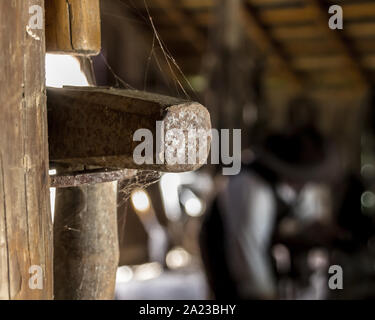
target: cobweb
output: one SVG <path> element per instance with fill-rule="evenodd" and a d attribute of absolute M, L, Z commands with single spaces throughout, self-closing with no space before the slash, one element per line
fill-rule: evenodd
<path fill-rule="evenodd" d="M 161 172 L 155 171 L 143 170 L 145 171 L 138 171 L 136 175 L 128 179 L 125 179 L 118 181 L 118 188 L 119 192 L 118 197 L 118 206 L 124 205 L 126 201 L 130 198 L 132 192 L 137 189 L 146 189 L 151 185 L 158 182 L 162 176 Z"/>
<path fill-rule="evenodd" d="M 172 96 L 182 96 L 187 99 L 191 100 L 190 92 L 193 94 L 195 99 L 199 102 L 199 97 L 181 68 L 169 50 L 166 44 L 163 40 L 155 24 L 146 0 L 143 0 L 143 4 L 146 15 L 140 11 L 140 7 L 134 4 L 132 0 L 119 0 L 120 4 L 126 7 L 129 12 L 133 14 L 134 18 L 130 18 L 125 16 L 115 15 L 116 18 L 129 20 L 133 24 L 140 24 L 148 27 L 152 36 L 150 52 L 147 59 L 144 75 L 143 88 L 135 88 L 122 79 L 110 65 L 105 57 L 101 52 L 100 56 L 115 80 L 115 84 L 118 88 L 122 87 L 128 89 L 146 90 L 149 70 L 152 62 L 154 61 L 158 70 L 160 71 L 160 76 L 164 79 L 166 84 L 170 91 Z M 169 80 L 173 82 L 174 89 L 173 91 L 170 85 Z"/>
<path fill-rule="evenodd" d="M 109 71 L 115 79 L 115 83 L 118 88 L 145 90 L 151 62 L 154 61 L 161 74 L 165 78 L 170 77 L 173 82 L 175 91 L 172 95 L 180 96 L 181 94 L 187 99 L 191 100 L 190 92 L 194 94 L 194 98 L 198 101 L 199 99 L 197 94 L 179 65 L 167 47 L 158 31 L 151 14 L 146 0 L 142 1 L 147 15 L 144 15 L 132 0 L 120 0 L 120 3 L 125 6 L 130 11 L 138 18 L 131 19 L 130 23 L 142 24 L 148 26 L 152 35 L 152 40 L 150 52 L 147 58 L 143 84 L 143 88 L 135 88 L 122 79 L 110 65 L 105 56 L 101 53 L 100 55 Z M 159 181 L 162 173 L 155 171 L 139 171 L 134 177 L 122 180 L 118 182 L 118 188 L 119 192 L 118 201 L 118 206 L 122 205 L 128 200 L 131 195 L 132 191 L 138 188 L 145 189 L 149 186 Z M 172 90 L 168 81 L 165 81 L 171 92 Z M 121 19 L 129 19 L 128 17 L 116 16 Z M 161 56 L 158 55 L 157 51 L 161 52 Z"/>

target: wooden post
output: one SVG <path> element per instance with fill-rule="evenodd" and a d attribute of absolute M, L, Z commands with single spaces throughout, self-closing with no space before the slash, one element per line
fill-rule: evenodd
<path fill-rule="evenodd" d="M 12 1 L 0 1 L 0 143 L 0 299 L 49 299 L 53 298 L 52 263 L 52 232 L 49 199 L 47 124 L 44 65 L 45 61 L 44 11 L 44 0 L 14 0 Z M 35 26 L 40 22 L 41 30 Z M 28 24 L 32 19 L 33 25 Z"/>
<path fill-rule="evenodd" d="M 101 38 L 100 9 L 99 0 L 46 0 L 46 40 L 47 52 L 62 53 L 66 53 L 78 55 L 98 55 L 101 49 Z"/>
<path fill-rule="evenodd" d="M 119 259 L 119 251 L 117 227 L 117 181 L 79 187 L 57 189 L 56 198 L 56 205 L 54 225 L 54 246 L 55 250 L 54 267 L 55 285 L 55 299 L 82 300 L 96 300 L 113 299 L 116 273 Z"/>

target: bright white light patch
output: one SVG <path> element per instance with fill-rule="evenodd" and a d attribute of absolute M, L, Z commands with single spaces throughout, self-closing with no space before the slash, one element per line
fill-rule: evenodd
<path fill-rule="evenodd" d="M 191 255 L 184 249 L 180 247 L 177 247 L 168 252 L 168 253 L 166 257 L 166 262 L 167 266 L 171 269 L 176 269 L 181 268 L 186 266 L 190 263 L 191 259 Z"/>
<path fill-rule="evenodd" d="M 134 276 L 135 280 L 141 281 L 145 281 L 149 280 L 154 279 L 160 276 L 163 270 L 162 271 L 162 267 L 159 263 L 155 262 L 152 262 L 134 267 Z"/>
<path fill-rule="evenodd" d="M 52 221 L 54 221 L 55 202 L 56 196 L 56 188 L 50 188 L 50 199 L 51 213 Z M 49 170 L 49 175 L 56 175 L 57 173 L 56 169 L 53 169 Z"/>
<path fill-rule="evenodd" d="M 119 283 L 125 283 L 130 282 L 133 278 L 134 274 L 132 268 L 127 266 L 122 266 L 117 269 L 116 278 L 116 282 Z"/>
<path fill-rule="evenodd" d="M 79 63 L 77 59 L 71 56 L 67 55 L 50 54 L 46 54 L 46 85 L 51 87 L 55 87 L 72 86 L 87 86 L 89 85 L 86 77 L 82 71 Z"/>
<path fill-rule="evenodd" d="M 375 195 L 374 193 L 370 191 L 367 191 L 362 194 L 361 199 L 362 206 L 366 208 L 371 208 L 375 206 Z"/>
<path fill-rule="evenodd" d="M 176 173 L 167 173 L 162 176 L 160 181 L 160 185 L 162 196 L 162 198 L 167 218 L 172 221 L 178 221 L 181 216 L 181 212 L 179 200 L 178 189 L 181 183 L 180 174 Z"/>
<path fill-rule="evenodd" d="M 134 207 L 137 211 L 144 212 L 150 209 L 150 202 L 149 198 L 147 194 L 144 190 L 138 189 L 140 190 L 135 190 L 131 195 L 131 200 Z"/>
<path fill-rule="evenodd" d="M 201 200 L 195 197 L 193 198 L 188 199 L 184 205 L 186 213 L 190 216 L 193 217 L 197 217 L 201 215 L 203 210 L 203 206 Z"/>
<path fill-rule="evenodd" d="M 54 220 L 55 203 L 56 195 L 56 188 L 50 188 L 50 199 L 51 213 L 52 223 Z"/>

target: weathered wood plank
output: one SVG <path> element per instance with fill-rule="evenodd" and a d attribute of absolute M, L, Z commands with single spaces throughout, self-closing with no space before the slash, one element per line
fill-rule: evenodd
<path fill-rule="evenodd" d="M 66 53 L 81 55 L 97 55 L 101 49 L 101 37 L 100 14 L 100 9 L 99 0 L 46 0 L 46 42 L 47 52 Z"/>
<path fill-rule="evenodd" d="M 267 25 L 294 24 L 314 22 L 315 21 L 319 21 L 320 14 L 313 5 L 309 4 L 309 2 L 306 2 L 306 5 L 297 7 L 277 8 L 272 8 L 264 9 L 260 11 L 260 16 L 263 22 Z M 368 19 L 375 18 L 375 3 L 360 3 L 346 4 L 342 5 L 345 20 Z"/>
<path fill-rule="evenodd" d="M 45 79 L 44 64 L 45 49 L 44 40 L 44 30 L 29 28 L 29 7 L 37 5 L 44 10 L 44 0 L 15 0 L 13 1 L 0 1 L 0 84 L 1 88 L 0 97 L 0 242 L 0 299 L 51 299 L 53 295 L 52 286 L 52 230 L 49 200 L 48 171 L 47 122 L 44 77 Z M 28 285 L 32 274 L 28 273 L 31 266 L 41 267 L 42 273 L 42 288 L 33 289 Z"/>
<path fill-rule="evenodd" d="M 98 166 L 103 167 L 136 169 L 177 172 L 195 170 L 200 167 L 203 163 L 184 164 L 170 164 L 164 159 L 163 163 L 157 165 L 156 154 L 157 150 L 167 150 L 171 143 L 166 139 L 160 139 L 156 142 L 156 121 L 164 121 L 164 131 L 166 132 L 170 129 L 181 129 L 187 136 L 189 129 L 204 130 L 210 134 L 211 125 L 209 112 L 201 104 L 169 97 L 137 91 L 102 88 L 74 88 L 70 87 L 61 89 L 48 88 L 48 117 L 50 153 L 50 159 L 55 162 Z M 133 140 L 133 134 L 140 128 L 148 129 L 152 132 L 154 140 L 154 158 L 153 164 L 138 165 L 134 163 L 133 151 L 141 143 Z M 178 136 L 172 138 L 176 153 L 184 152 L 187 156 L 188 141 L 185 137 L 186 144 L 181 144 Z M 202 160 L 207 158 L 210 146 L 210 136 L 204 146 L 196 142 L 196 153 L 199 154 L 199 147 L 204 153 Z"/>
<path fill-rule="evenodd" d="M 294 27 L 290 26 L 272 28 L 270 31 L 271 36 L 277 40 L 281 42 L 293 41 L 304 40 L 308 41 L 315 40 L 321 40 L 325 41 L 328 37 L 325 26 L 317 25 L 303 25 Z"/>

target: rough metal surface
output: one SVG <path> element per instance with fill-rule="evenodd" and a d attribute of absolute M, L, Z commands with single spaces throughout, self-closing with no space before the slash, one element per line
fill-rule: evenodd
<path fill-rule="evenodd" d="M 165 132 L 169 129 L 181 129 L 186 137 L 191 129 L 210 131 L 211 127 L 210 116 L 207 110 L 201 104 L 169 97 L 137 91 L 108 88 L 75 88 L 69 87 L 61 89 L 49 88 L 47 92 L 50 159 L 55 162 L 88 165 L 122 169 L 124 168 L 176 172 L 189 171 L 198 169 L 203 163 L 189 164 L 169 164 L 165 162 L 157 165 L 155 150 L 171 150 L 171 146 L 176 147 L 176 154 L 184 153 L 188 155 L 189 143 L 182 144 L 180 136 L 171 136 L 168 142 L 161 139 L 156 142 L 156 121 L 164 121 Z M 133 151 L 140 142 L 133 140 L 133 136 L 137 129 L 148 129 L 152 132 L 154 139 L 154 164 L 148 164 L 138 165 L 133 162 Z M 196 143 L 196 152 L 204 150 L 202 158 L 206 159 L 208 155 L 211 141 L 210 136 L 204 146 L 200 146 Z"/>
<path fill-rule="evenodd" d="M 88 185 L 117 181 L 132 178 L 137 174 L 137 170 L 132 169 L 114 170 L 106 169 L 101 170 L 89 171 L 77 172 L 73 172 L 69 174 L 58 175 L 54 175 L 50 176 L 50 187 L 61 188 Z"/>

